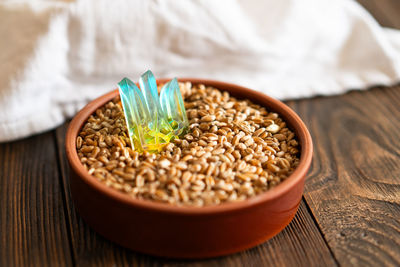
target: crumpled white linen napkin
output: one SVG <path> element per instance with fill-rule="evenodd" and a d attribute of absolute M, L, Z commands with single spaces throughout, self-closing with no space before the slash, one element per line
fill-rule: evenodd
<path fill-rule="evenodd" d="M 288 99 L 321 95 L 339 94 L 351 89 L 364 89 L 372 85 L 388 85 L 400 81 L 400 32 L 381 28 L 370 14 L 354 1 L 346 0 L 331 1 L 327 0 L 220 0 L 184 1 L 168 0 L 158 1 L 124 0 L 40 1 L 6 1 L 0 4 L 0 141 L 12 140 L 48 130 L 62 123 L 66 118 L 71 117 L 88 101 L 116 87 L 117 82 L 126 76 L 136 81 L 146 70 L 151 69 L 157 77 L 195 77 L 215 79 L 240 84 L 280 99 Z"/>

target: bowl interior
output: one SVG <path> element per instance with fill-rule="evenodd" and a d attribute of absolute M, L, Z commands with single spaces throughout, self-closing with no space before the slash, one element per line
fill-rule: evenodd
<path fill-rule="evenodd" d="M 93 188 L 126 205 L 133 205 L 145 209 L 157 210 L 161 212 L 170 212 L 190 215 L 221 212 L 226 212 L 234 210 L 238 210 L 267 201 L 274 199 L 285 193 L 302 181 L 306 174 L 311 163 L 313 150 L 311 137 L 305 125 L 296 113 L 283 103 L 277 100 L 256 91 L 233 84 L 218 81 L 198 79 L 183 78 L 178 81 L 183 82 L 189 81 L 193 84 L 201 84 L 214 87 L 222 91 L 227 91 L 233 96 L 243 99 L 248 99 L 255 103 L 265 107 L 268 111 L 272 111 L 278 113 L 296 135 L 301 147 L 300 154 L 300 161 L 298 166 L 292 174 L 278 185 L 265 192 L 251 198 L 242 201 L 223 203 L 218 205 L 195 208 L 184 206 L 176 206 L 169 204 L 137 199 L 131 197 L 107 186 L 88 173 L 80 162 L 76 149 L 76 139 L 81 129 L 88 118 L 92 114 L 100 107 L 108 102 L 118 95 L 118 90 L 112 91 L 94 100 L 87 105 L 74 117 L 69 126 L 66 136 L 66 152 L 71 168 L 82 180 Z M 170 79 L 160 79 L 157 83 L 164 83 Z"/>

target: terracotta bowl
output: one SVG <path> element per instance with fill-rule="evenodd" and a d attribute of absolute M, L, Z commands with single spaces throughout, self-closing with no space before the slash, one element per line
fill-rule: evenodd
<path fill-rule="evenodd" d="M 311 137 L 305 125 L 294 111 L 281 102 L 258 92 L 236 85 L 217 81 L 194 79 L 180 79 L 180 81 L 189 81 L 195 84 L 201 83 L 226 91 L 239 98 L 247 98 L 265 107 L 269 110 L 279 113 L 296 135 L 301 146 L 300 164 L 290 177 L 275 187 L 268 191 L 245 201 L 198 208 L 188 207 L 178 207 L 167 204 L 135 199 L 106 186 L 88 173 L 81 164 L 76 151 L 76 138 L 86 120 L 97 109 L 118 95 L 117 89 L 96 99 L 83 108 L 75 117 L 70 124 L 66 137 L 66 153 L 71 168 L 70 187 L 75 206 L 81 216 L 93 229 L 106 238 L 130 249 L 148 254 L 176 258 L 201 258 L 225 255 L 247 249 L 262 243 L 274 236 L 287 226 L 294 216 L 301 201 L 306 173 L 311 163 L 313 150 Z"/>

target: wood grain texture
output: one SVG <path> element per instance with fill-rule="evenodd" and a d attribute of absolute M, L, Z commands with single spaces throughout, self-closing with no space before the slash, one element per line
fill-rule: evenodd
<path fill-rule="evenodd" d="M 69 171 L 64 150 L 64 140 L 67 124 L 65 124 L 56 130 L 58 148 L 63 180 L 63 185 L 67 208 L 70 212 L 68 213 L 74 259 L 74 262 L 79 266 L 105 266 L 109 265 L 124 266 L 138 266 L 142 265 L 149 266 L 163 265 L 172 266 L 186 266 L 190 265 L 197 266 L 287 266 L 335 266 L 336 264 L 327 246 L 309 212 L 303 201 L 300 206 L 299 211 L 291 224 L 278 235 L 267 242 L 252 249 L 239 253 L 230 256 L 201 261 L 178 261 L 152 257 L 127 250 L 111 243 L 95 233 L 91 230 L 74 210 L 69 190 Z"/>
<path fill-rule="evenodd" d="M 51 132 L 15 142 L 0 144 L 0 266 L 208 266 L 334 266 L 338 264 L 345 266 L 400 266 L 400 86 L 389 88 L 380 88 L 333 97 L 323 97 L 288 102 L 300 115 L 308 126 L 313 137 L 315 149 L 314 160 L 306 184 L 304 199 L 296 216 L 290 225 L 273 239 L 255 248 L 229 256 L 201 261 L 181 261 L 156 258 L 133 252 L 118 246 L 104 239 L 89 228 L 76 213 L 71 200 L 68 182 L 69 172 L 63 147 L 66 124 Z M 377 19 L 382 25 L 400 28 L 400 2 L 396 0 L 359 0 Z"/>
<path fill-rule="evenodd" d="M 59 174 L 57 164 L 54 137 L 51 132 L 41 135 L 15 142 L 0 144 L 0 266 L 54 266 L 63 263 L 67 265 L 72 265 L 70 246 L 66 224 L 66 219 L 59 181 Z"/>
<path fill-rule="evenodd" d="M 363 92 L 352 92 L 345 95 L 333 97 L 323 97 L 289 103 L 305 121 L 313 137 L 315 149 L 312 167 L 306 183 L 305 198 L 338 262 L 345 265 L 370 266 L 400 266 L 400 260 L 400 107 L 400 86 L 391 88 L 378 88 Z"/>

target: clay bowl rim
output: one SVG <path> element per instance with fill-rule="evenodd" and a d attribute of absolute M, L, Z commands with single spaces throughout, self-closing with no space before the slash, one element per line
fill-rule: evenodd
<path fill-rule="evenodd" d="M 76 114 L 69 126 L 66 135 L 65 145 L 67 158 L 73 171 L 77 174 L 81 180 L 94 189 L 106 195 L 113 200 L 123 204 L 142 209 L 166 213 L 171 213 L 185 215 L 201 215 L 231 212 L 246 209 L 275 199 L 286 193 L 296 186 L 306 175 L 312 161 L 313 147 L 311 136 L 306 126 L 297 114 L 290 108 L 280 101 L 264 94 L 245 87 L 234 84 L 214 80 L 193 78 L 178 78 L 180 82 L 190 82 L 194 84 L 209 84 L 218 89 L 219 86 L 224 87 L 228 87 L 234 91 L 249 94 L 249 99 L 257 103 L 256 98 L 263 99 L 268 103 L 267 109 L 269 108 L 284 118 L 290 128 L 295 131 L 301 147 L 299 164 L 293 173 L 285 180 L 276 186 L 263 193 L 242 201 L 225 203 L 201 207 L 183 206 L 179 206 L 147 200 L 137 199 L 107 186 L 88 173 L 84 168 L 79 159 L 76 149 L 76 138 L 80 130 L 90 115 L 94 113 L 96 109 L 108 102 L 118 95 L 118 90 L 114 90 L 99 97 L 89 103 Z M 158 79 L 157 83 L 164 83 L 171 79 Z"/>

